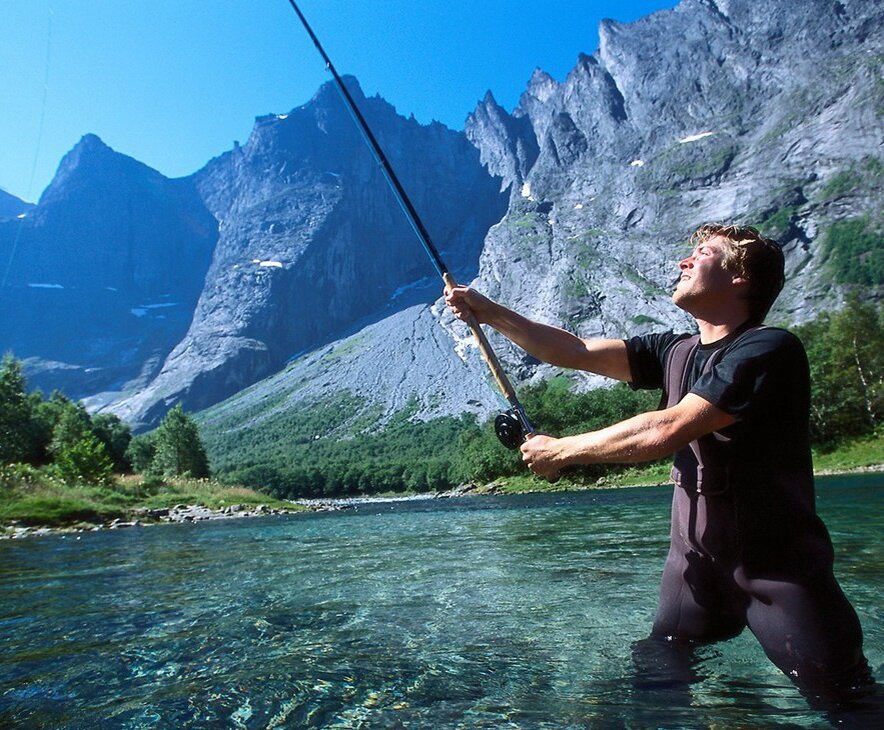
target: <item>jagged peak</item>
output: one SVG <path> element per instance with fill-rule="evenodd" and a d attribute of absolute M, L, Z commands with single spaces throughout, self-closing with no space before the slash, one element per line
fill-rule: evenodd
<path fill-rule="evenodd" d="M 502 108 L 496 100 L 492 92 L 488 90 L 482 99 L 477 104 L 475 108 L 467 117 L 467 125 L 471 120 L 475 120 L 480 117 L 498 117 L 502 115 L 509 116 L 506 111 Z"/>
<path fill-rule="evenodd" d="M 533 87 L 547 87 L 551 85 L 558 85 L 558 82 L 548 73 L 539 67 L 536 66 L 528 83 L 528 88 L 529 92 Z"/>
<path fill-rule="evenodd" d="M 540 68 L 536 68 L 533 73 L 525 91 L 521 96 L 519 107 L 525 107 L 525 102 L 532 99 L 545 103 L 556 94 L 560 85 L 554 78 Z"/>
<path fill-rule="evenodd" d="M 63 197 L 74 181 L 90 180 L 94 183 L 108 180 L 109 169 L 126 169 L 142 175 L 164 177 L 161 173 L 131 157 L 116 151 L 105 143 L 98 135 L 90 133 L 83 136 L 73 148 L 63 157 L 51 182 L 40 197 L 39 206 L 50 201 L 59 195 Z"/>
<path fill-rule="evenodd" d="M 93 133 L 88 133 L 82 136 L 74 149 L 82 148 L 91 150 L 95 149 L 106 150 L 111 150 L 111 148 L 103 142 L 99 136 Z"/>

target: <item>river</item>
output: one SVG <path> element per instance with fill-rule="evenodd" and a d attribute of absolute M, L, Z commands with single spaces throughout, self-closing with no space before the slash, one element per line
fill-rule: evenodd
<path fill-rule="evenodd" d="M 475 728 L 828 726 L 768 661 L 750 633 L 700 651 L 699 679 L 688 696 L 642 691 L 635 685 L 630 646 L 646 635 L 653 618 L 660 571 L 667 548 L 669 488 L 638 488 L 570 493 L 373 503 L 342 511 L 38 537 L 0 543 L 0 726 L 35 728 L 329 728 L 386 727 Z M 818 507 L 836 543 L 836 573 L 859 614 L 866 635 L 866 653 L 880 681 L 884 662 L 884 615 L 880 598 L 884 566 L 884 474 L 818 479 Z"/>

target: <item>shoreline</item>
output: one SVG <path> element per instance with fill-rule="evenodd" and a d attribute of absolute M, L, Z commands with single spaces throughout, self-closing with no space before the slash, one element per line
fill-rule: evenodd
<path fill-rule="evenodd" d="M 89 523 L 85 522 L 61 526 L 8 524 L 0 526 L 0 539 L 18 539 L 35 536 L 79 534 L 102 531 L 137 528 L 163 524 L 194 524 L 198 522 L 261 517 L 299 513 L 297 509 L 287 510 L 271 507 L 267 504 L 251 505 L 238 504 L 216 509 L 197 504 L 179 504 L 169 508 L 137 508 L 132 511 L 131 519 L 116 518 L 108 523 Z"/>
<path fill-rule="evenodd" d="M 283 509 L 266 504 L 250 505 L 238 504 L 215 509 L 198 504 L 179 504 L 169 508 L 137 508 L 132 511 L 130 519 L 117 518 L 107 523 L 83 523 L 61 526 L 9 524 L 0 525 L 0 540 L 53 535 L 80 535 L 84 533 L 145 527 L 162 524 L 194 524 L 198 522 L 275 516 L 307 513 L 344 511 L 355 508 L 362 504 L 376 504 L 445 499 L 464 497 L 503 496 L 540 493 L 585 491 L 666 486 L 669 481 L 650 484 L 625 484 L 599 483 L 581 486 L 573 484 L 560 488 L 543 487 L 508 490 L 503 487 L 504 482 L 498 480 L 484 485 L 466 484 L 440 492 L 391 494 L 287 500 L 293 509 Z M 884 472 L 884 463 L 842 470 L 822 470 L 814 473 L 814 477 L 845 476 Z"/>

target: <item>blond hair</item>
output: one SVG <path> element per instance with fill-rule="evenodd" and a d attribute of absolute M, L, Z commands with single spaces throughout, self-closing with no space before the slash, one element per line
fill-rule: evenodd
<path fill-rule="evenodd" d="M 695 247 L 714 237 L 720 237 L 725 241 L 724 250 L 724 265 L 726 270 L 746 279 L 750 283 L 746 298 L 749 302 L 750 317 L 753 322 L 762 322 L 785 284 L 785 263 L 782 248 L 773 240 L 765 237 L 754 227 L 711 223 L 700 226 L 691 236 L 691 244 Z"/>

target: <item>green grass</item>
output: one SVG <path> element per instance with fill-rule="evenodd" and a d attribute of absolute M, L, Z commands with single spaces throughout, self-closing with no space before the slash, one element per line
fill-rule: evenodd
<path fill-rule="evenodd" d="M 219 509 L 237 504 L 251 506 L 265 504 L 272 508 L 292 510 L 299 509 L 289 503 L 275 499 L 255 490 L 240 486 L 223 485 L 211 480 L 176 478 L 165 479 L 128 476 L 117 477 L 111 486 L 97 486 L 77 484 L 66 484 L 38 469 L 21 465 L 14 465 L 0 468 L 0 525 L 11 525 L 63 527 L 85 524 L 105 524 L 115 519 L 134 519 L 142 509 L 171 508 L 178 504 L 198 505 L 211 509 Z"/>
<path fill-rule="evenodd" d="M 124 511 L 74 496 L 54 495 L 25 495 L 18 499 L 4 500 L 0 505 L 0 522 L 7 524 L 16 522 L 26 526 L 50 526 L 55 527 L 81 523 L 100 524 L 124 516 Z"/>
<path fill-rule="evenodd" d="M 666 462 L 630 467 L 618 472 L 609 474 L 594 481 L 588 481 L 578 476 L 569 475 L 567 472 L 556 481 L 551 483 L 541 478 L 528 474 L 498 479 L 490 485 L 496 493 L 507 494 L 515 494 L 531 492 L 551 492 L 635 486 L 651 486 L 669 483 L 670 464 Z"/>
<path fill-rule="evenodd" d="M 814 451 L 814 467 L 817 472 L 837 472 L 854 470 L 877 466 L 884 464 L 884 433 L 875 436 L 859 439 L 841 445 L 830 451 Z"/>

